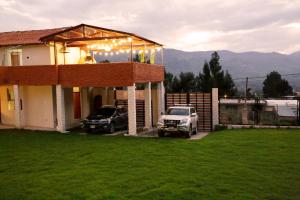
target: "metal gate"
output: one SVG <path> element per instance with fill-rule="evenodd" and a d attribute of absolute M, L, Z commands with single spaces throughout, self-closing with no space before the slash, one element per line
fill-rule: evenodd
<path fill-rule="evenodd" d="M 198 131 L 212 131 L 212 98 L 211 93 L 200 93 L 196 92 L 198 93 L 167 93 L 166 95 L 166 99 L 165 104 L 166 102 L 166 108 L 173 106 L 177 104 L 190 104 L 196 108 L 198 115 Z"/>

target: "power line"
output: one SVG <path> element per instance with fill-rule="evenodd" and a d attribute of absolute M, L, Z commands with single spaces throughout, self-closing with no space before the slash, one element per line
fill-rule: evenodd
<path fill-rule="evenodd" d="M 245 80 L 246 78 L 251 79 L 260 79 L 268 77 L 266 76 L 259 76 L 255 77 L 245 77 L 235 78 L 232 80 Z M 280 75 L 283 76 L 291 76 L 300 75 L 300 71 L 299 73 L 294 73 Z"/>

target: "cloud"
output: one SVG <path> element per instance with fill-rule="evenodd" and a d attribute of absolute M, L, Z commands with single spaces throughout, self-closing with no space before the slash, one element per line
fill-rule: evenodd
<path fill-rule="evenodd" d="M 166 47 L 192 51 L 193 50 L 213 50 L 226 49 L 236 51 L 261 51 L 265 52 L 276 51 L 287 53 L 299 50 L 300 36 L 299 38 L 300 4 L 298 0 L 226 0 L 228 1 L 214 0 L 188 1 L 182 0 L 128 0 L 124 1 L 120 0 L 112 0 L 108 1 L 100 0 L 87 0 L 83 1 L 75 0 L 71 1 L 55 0 L 48 1 L 40 0 L 0 0 L 0 16 L 1 24 L 0 31 L 4 31 L 58 27 L 76 25 L 83 22 L 99 26 L 133 32 L 157 41 L 166 45 Z"/>

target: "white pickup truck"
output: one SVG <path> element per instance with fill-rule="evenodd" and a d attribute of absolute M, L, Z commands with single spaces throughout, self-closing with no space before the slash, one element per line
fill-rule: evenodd
<path fill-rule="evenodd" d="M 197 133 L 197 126 L 198 116 L 195 108 L 191 106 L 187 106 L 179 105 L 177 106 L 169 107 L 166 112 L 166 113 L 162 114 L 157 124 L 159 137 L 163 137 L 167 132 L 178 132 L 184 134 L 185 137 L 190 138 L 193 133 Z"/>

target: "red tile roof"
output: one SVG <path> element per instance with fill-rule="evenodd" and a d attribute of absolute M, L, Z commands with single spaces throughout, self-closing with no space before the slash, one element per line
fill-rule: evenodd
<path fill-rule="evenodd" d="M 40 38 L 57 32 L 62 31 L 70 27 L 65 27 L 61 28 L 48 29 L 38 30 L 21 31 L 5 32 L 0 32 L 0 46 L 20 45 L 39 44 L 41 44 Z"/>

